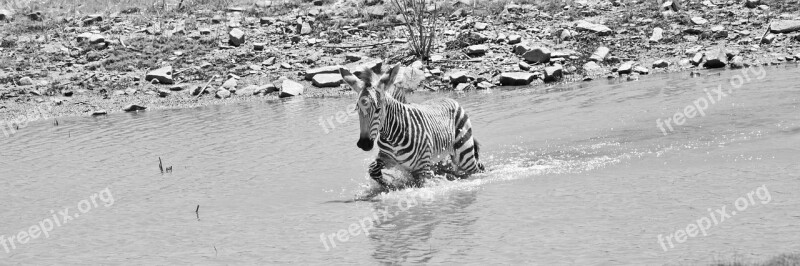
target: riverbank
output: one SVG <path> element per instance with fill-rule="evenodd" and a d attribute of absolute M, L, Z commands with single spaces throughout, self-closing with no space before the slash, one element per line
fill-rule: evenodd
<path fill-rule="evenodd" d="M 284 97 L 323 97 L 355 93 L 335 75 L 325 75 L 341 65 L 350 67 L 382 60 L 409 65 L 416 60 L 409 52 L 402 15 L 397 14 L 391 1 L 312 1 L 296 3 L 208 1 L 194 2 L 162 2 L 128 6 L 107 6 L 87 4 L 79 7 L 50 4 L 3 7 L 0 68 L 0 118 L 9 124 L 51 117 L 100 115 L 116 112 L 173 108 L 182 108 Z M 421 72 L 426 78 L 417 89 L 430 91 L 484 89 L 507 85 L 529 85 L 532 90 L 546 83 L 578 82 L 598 78 L 612 78 L 636 83 L 639 75 L 670 72 L 782 64 L 800 59 L 800 21 L 797 17 L 798 1 L 586 1 L 516 1 L 493 1 L 482 3 L 444 1 L 438 3 L 437 35 L 431 57 L 426 59 Z"/>

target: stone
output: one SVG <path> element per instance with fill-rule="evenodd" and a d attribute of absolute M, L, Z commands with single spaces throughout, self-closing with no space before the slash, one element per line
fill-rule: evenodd
<path fill-rule="evenodd" d="M 19 85 L 26 86 L 33 85 L 33 80 L 29 77 L 25 76 L 27 77 L 22 77 L 19 81 Z"/>
<path fill-rule="evenodd" d="M 657 27 L 653 29 L 653 32 L 649 40 L 649 42 L 656 43 L 660 42 L 660 41 L 663 37 L 663 29 Z"/>
<path fill-rule="evenodd" d="M 662 5 L 662 9 L 671 11 L 676 12 L 680 10 L 680 9 L 677 3 L 673 1 L 665 1 Z"/>
<path fill-rule="evenodd" d="M 521 70 L 528 71 L 531 69 L 531 66 L 525 62 L 521 61 L 519 63 L 518 61 L 518 66 Z"/>
<path fill-rule="evenodd" d="M 563 75 L 563 67 L 558 64 L 553 66 L 547 67 L 544 70 L 544 80 L 545 82 L 549 82 L 558 81 Z"/>
<path fill-rule="evenodd" d="M 209 35 L 211 34 L 211 30 L 208 28 L 200 28 L 199 31 L 200 35 Z"/>
<path fill-rule="evenodd" d="M 533 73 L 521 72 L 508 72 L 500 74 L 499 81 L 501 85 L 506 86 L 515 86 L 528 85 L 534 80 L 535 76 Z"/>
<path fill-rule="evenodd" d="M 486 81 L 483 81 L 477 84 L 477 89 L 482 90 L 490 89 L 490 88 L 494 87 L 494 85 Z"/>
<path fill-rule="evenodd" d="M 481 44 L 477 45 L 473 45 L 466 48 L 466 54 L 469 55 L 481 55 L 485 54 L 488 50 L 488 46 L 486 45 Z"/>
<path fill-rule="evenodd" d="M 312 33 L 312 29 L 311 25 L 307 22 L 303 22 L 301 26 L 300 33 L 302 35 L 307 35 Z"/>
<path fill-rule="evenodd" d="M 611 50 L 607 47 L 598 47 L 595 51 L 590 57 L 590 61 L 600 62 L 604 61 L 610 51 Z"/>
<path fill-rule="evenodd" d="M 521 36 L 519 35 L 510 35 L 506 38 L 508 39 L 508 44 L 512 45 L 516 44 L 521 43 Z"/>
<path fill-rule="evenodd" d="M 777 20 L 779 21 L 772 22 L 770 25 L 770 31 L 773 33 L 789 33 L 800 30 L 800 20 Z"/>
<path fill-rule="evenodd" d="M 474 28 L 477 30 L 481 31 L 485 30 L 488 26 L 488 24 L 486 23 L 481 22 L 477 22 L 474 24 Z"/>
<path fill-rule="evenodd" d="M 230 78 L 224 82 L 221 87 L 221 88 L 234 91 L 236 90 L 236 86 L 238 85 L 238 80 L 235 78 Z"/>
<path fill-rule="evenodd" d="M 301 95 L 304 91 L 304 86 L 301 84 L 296 82 L 289 79 L 284 79 L 282 82 L 280 90 L 279 98 L 291 97 Z"/>
<path fill-rule="evenodd" d="M 214 15 L 211 20 L 212 24 L 217 24 L 221 23 L 221 22 L 223 19 L 224 18 L 220 15 Z"/>
<path fill-rule="evenodd" d="M 130 104 L 123 108 L 123 111 L 128 112 L 139 111 L 148 109 L 147 108 L 147 107 L 134 104 Z"/>
<path fill-rule="evenodd" d="M 168 89 L 160 88 L 157 90 L 158 96 L 163 98 L 169 96 L 171 93 L 172 92 Z"/>
<path fill-rule="evenodd" d="M 636 73 L 638 73 L 644 75 L 650 74 L 649 73 L 649 69 L 646 68 L 642 66 L 636 66 L 633 68 L 633 72 Z"/>
<path fill-rule="evenodd" d="M 93 116 L 97 116 L 106 115 L 107 113 L 107 111 L 105 110 L 98 110 L 94 111 L 91 115 Z"/>
<path fill-rule="evenodd" d="M 703 25 L 708 23 L 708 20 L 704 18 L 700 17 L 695 17 L 691 18 L 692 23 L 694 23 L 696 25 Z"/>
<path fill-rule="evenodd" d="M 253 46 L 254 50 L 259 51 L 260 51 L 264 50 L 266 44 L 264 43 L 254 43 Z"/>
<path fill-rule="evenodd" d="M 473 88 L 472 84 L 468 83 L 458 83 L 454 89 L 456 91 L 463 91 L 473 89 Z"/>
<path fill-rule="evenodd" d="M 735 69 L 745 68 L 744 58 L 741 56 L 737 56 L 734 56 L 730 62 L 729 61 L 730 68 Z"/>
<path fill-rule="evenodd" d="M 582 67 L 583 70 L 589 75 L 597 75 L 602 74 L 603 70 L 602 67 L 595 62 L 593 61 L 587 61 Z"/>
<path fill-rule="evenodd" d="M 337 74 L 321 74 L 315 75 L 312 79 L 312 85 L 318 87 L 338 87 L 343 81 L 341 74 L 335 73 Z"/>
<path fill-rule="evenodd" d="M 305 80 L 312 81 L 313 77 L 319 74 L 329 74 L 334 73 L 338 74 L 340 66 L 325 66 L 327 67 L 322 67 L 311 69 L 306 71 L 305 78 Z"/>
<path fill-rule="evenodd" d="M 174 82 L 172 75 L 173 70 L 171 66 L 168 65 L 155 70 L 150 71 L 146 74 L 145 81 L 151 82 L 155 79 L 161 84 L 173 84 Z"/>
<path fill-rule="evenodd" d="M 270 17 L 261 17 L 259 20 L 260 24 L 263 25 L 270 25 L 275 23 L 275 19 L 274 19 Z"/>
<path fill-rule="evenodd" d="M 280 91 L 279 90 L 274 84 L 270 83 L 266 84 L 261 86 L 259 86 L 258 93 L 270 94 L 269 93 Z"/>
<path fill-rule="evenodd" d="M 576 21 L 575 26 L 577 29 L 591 32 L 596 33 L 600 35 L 606 35 L 611 34 L 612 30 L 606 26 L 601 24 L 597 24 L 588 22 L 584 20 L 581 20 L 577 22 Z"/>
<path fill-rule="evenodd" d="M 229 31 L 229 42 L 228 42 L 231 46 L 235 46 L 237 47 L 244 43 L 245 41 L 245 34 L 242 30 L 238 28 L 235 28 Z"/>
<path fill-rule="evenodd" d="M 770 33 L 766 35 L 761 39 L 761 43 L 766 44 L 771 44 L 776 38 L 778 36 L 772 33 Z"/>
<path fill-rule="evenodd" d="M 620 74 L 629 74 L 632 72 L 635 62 L 631 61 L 628 61 L 623 63 L 618 67 L 617 72 Z"/>
<path fill-rule="evenodd" d="M 105 38 L 103 35 L 97 34 L 91 34 L 88 39 L 89 43 L 94 44 L 101 43 L 105 42 Z"/>
<path fill-rule="evenodd" d="M 355 62 L 360 61 L 363 57 L 364 59 L 365 55 L 358 53 L 349 53 L 345 54 L 345 60 L 348 62 Z"/>
<path fill-rule="evenodd" d="M 216 98 L 225 99 L 231 97 L 231 93 L 232 94 L 229 90 L 222 88 L 218 90 L 215 95 Z"/>
<path fill-rule="evenodd" d="M 746 0 L 744 4 L 746 8 L 754 8 L 758 7 L 761 3 L 760 0 Z"/>
<path fill-rule="evenodd" d="M 13 12 L 12 12 L 9 10 L 4 9 L 0 9 L 0 21 L 8 21 L 12 20 L 13 16 Z"/>
<path fill-rule="evenodd" d="M 690 62 L 692 64 L 696 66 L 700 64 L 701 63 L 704 56 L 704 53 L 700 52 L 697 52 L 692 58 Z"/>
<path fill-rule="evenodd" d="M 458 71 L 460 72 L 455 72 L 448 75 L 448 80 L 449 78 L 450 83 L 454 84 L 463 83 L 469 82 L 472 77 L 468 75 L 468 72 L 464 71 Z"/>
<path fill-rule="evenodd" d="M 551 53 L 550 49 L 543 47 L 534 47 L 522 54 L 523 59 L 528 62 L 537 63 L 545 63 L 550 61 Z"/>
<path fill-rule="evenodd" d="M 658 60 L 654 62 L 652 66 L 654 68 L 665 68 L 669 67 L 670 63 L 664 60 Z"/>
<path fill-rule="evenodd" d="M 322 6 L 323 4 L 323 0 L 314 0 L 313 3 L 316 6 Z"/>
<path fill-rule="evenodd" d="M 703 67 L 708 68 L 724 68 L 727 64 L 727 54 L 724 48 L 720 48 L 705 52 L 705 62 Z"/>
<path fill-rule="evenodd" d="M 254 95 L 258 93 L 259 91 L 259 86 L 255 85 L 250 85 L 236 91 L 237 96 L 238 95 Z"/>

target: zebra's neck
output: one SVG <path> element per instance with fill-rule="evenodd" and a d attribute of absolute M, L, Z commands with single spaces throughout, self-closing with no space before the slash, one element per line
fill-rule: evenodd
<path fill-rule="evenodd" d="M 381 125 L 380 138 L 389 143 L 395 143 L 401 140 L 403 134 L 398 134 L 406 131 L 405 118 L 407 115 L 410 107 L 392 97 L 387 97 L 382 105 L 383 111 Z"/>

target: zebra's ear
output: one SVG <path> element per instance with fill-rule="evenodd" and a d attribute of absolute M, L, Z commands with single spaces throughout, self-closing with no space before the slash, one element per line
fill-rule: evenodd
<path fill-rule="evenodd" d="M 354 75 L 347 69 L 345 67 L 341 67 L 339 70 L 340 74 L 345 82 L 352 87 L 355 91 L 360 91 L 364 89 L 364 85 L 365 83 L 360 79 Z"/>
<path fill-rule="evenodd" d="M 382 77 L 380 81 L 383 89 L 385 90 L 389 88 L 394 84 L 399 73 L 401 68 L 401 64 L 399 63 L 394 66 L 391 69 L 387 74 Z"/>

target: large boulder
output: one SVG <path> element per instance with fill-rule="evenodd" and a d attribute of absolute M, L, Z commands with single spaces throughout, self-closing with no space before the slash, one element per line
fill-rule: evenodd
<path fill-rule="evenodd" d="M 245 34 L 242 30 L 238 28 L 235 28 L 229 31 L 229 44 L 233 46 L 239 46 L 245 42 Z"/>
<path fill-rule="evenodd" d="M 781 20 L 773 22 L 770 25 L 770 31 L 773 33 L 789 33 L 800 30 L 800 20 Z"/>
<path fill-rule="evenodd" d="M 605 25 L 592 23 L 584 20 L 581 20 L 575 23 L 575 27 L 579 30 L 587 31 L 599 34 L 600 35 L 607 35 L 612 33 L 612 31 L 609 27 L 605 26 Z"/>
<path fill-rule="evenodd" d="M 506 73 L 502 73 L 499 78 L 499 82 L 504 86 L 513 86 L 528 85 L 534 80 L 535 76 L 533 73 L 521 72 L 508 72 Z"/>
<path fill-rule="evenodd" d="M 342 85 L 343 80 L 340 74 L 336 73 L 337 74 L 321 74 L 315 75 L 312 79 L 312 85 L 316 86 L 317 87 L 336 87 L 340 86 L 341 83 Z"/>
<path fill-rule="evenodd" d="M 288 79 L 284 79 L 282 83 L 281 89 L 280 91 L 279 98 L 291 97 L 301 95 L 304 91 L 304 86 L 301 84 Z"/>
<path fill-rule="evenodd" d="M 523 59 L 528 62 L 537 63 L 545 63 L 550 61 L 551 54 L 551 50 L 545 47 L 533 47 L 522 54 Z"/>
<path fill-rule="evenodd" d="M 334 73 L 338 74 L 340 66 L 328 66 L 324 67 L 321 67 L 308 70 L 306 72 L 305 76 L 304 76 L 306 80 L 310 81 L 314 78 L 313 77 L 319 74 L 329 74 Z"/>
<path fill-rule="evenodd" d="M 170 65 L 154 70 L 151 71 L 146 74 L 145 81 L 153 82 L 152 81 L 153 79 L 157 79 L 160 84 L 173 84 L 174 82 L 172 75 L 173 69 Z"/>

